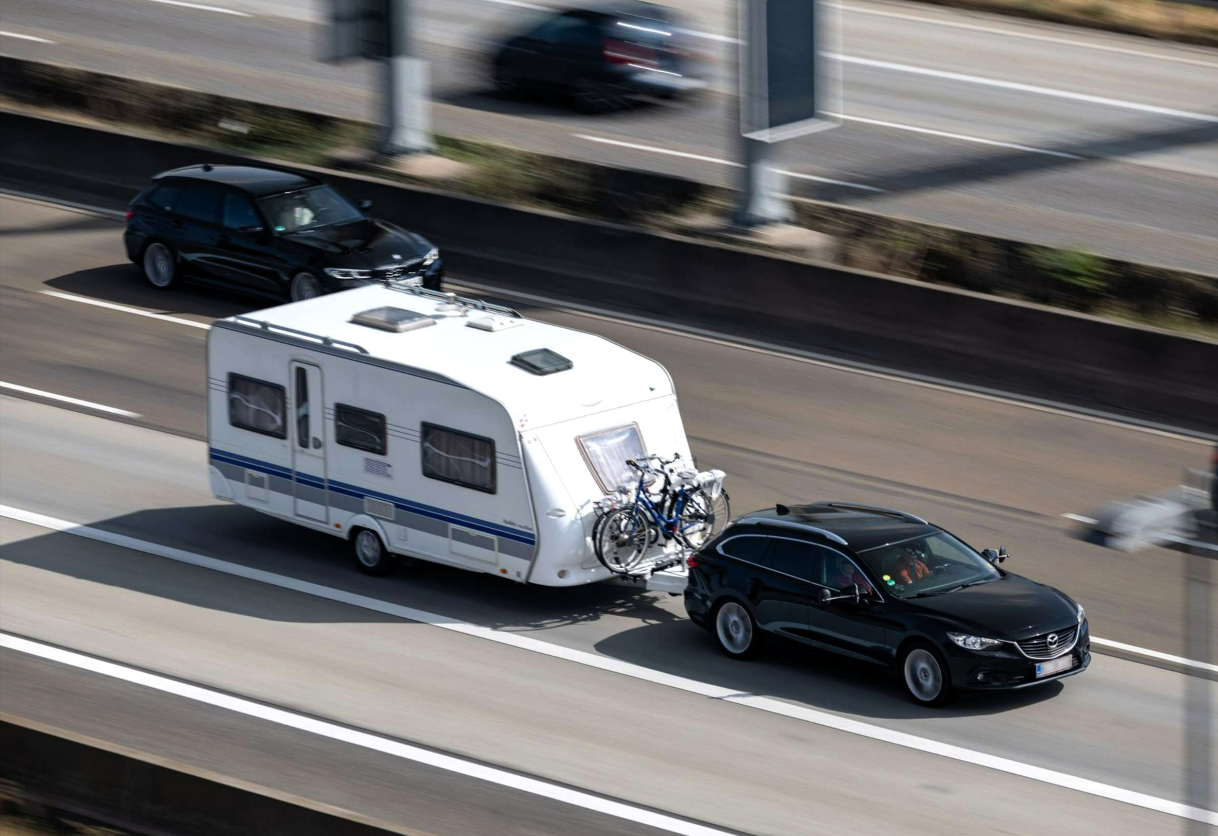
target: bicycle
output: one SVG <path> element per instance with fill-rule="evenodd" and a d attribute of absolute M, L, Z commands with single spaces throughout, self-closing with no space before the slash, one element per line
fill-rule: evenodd
<path fill-rule="evenodd" d="M 719 471 L 698 472 L 690 469 L 672 467 L 681 459 L 679 455 L 667 460 L 653 454 L 642 461 L 627 460 L 626 464 L 639 474 L 632 501 L 625 485 L 597 506 L 602 515 L 593 529 L 593 544 L 599 561 L 615 574 L 626 574 L 640 564 L 648 550 L 662 537 L 667 542 L 675 540 L 683 550 L 695 550 L 723 529 L 730 513 L 729 499 L 722 487 L 723 472 Z M 662 479 L 662 486 L 654 497 L 647 489 L 658 479 Z"/>

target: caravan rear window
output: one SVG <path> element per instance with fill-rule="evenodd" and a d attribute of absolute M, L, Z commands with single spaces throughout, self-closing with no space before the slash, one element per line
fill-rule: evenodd
<path fill-rule="evenodd" d="M 423 422 L 421 436 L 423 473 L 425 477 L 452 483 L 493 494 L 496 490 L 495 448 L 493 440 Z"/>
<path fill-rule="evenodd" d="M 609 494 L 620 485 L 635 483 L 634 474 L 625 463 L 627 459 L 637 459 L 646 455 L 638 425 L 630 425 L 577 437 L 580 448 L 602 491 Z"/>
<path fill-rule="evenodd" d="M 247 377 L 234 373 L 229 375 L 228 397 L 230 425 L 246 430 L 282 439 L 287 438 L 286 411 L 286 391 L 284 386 Z"/>

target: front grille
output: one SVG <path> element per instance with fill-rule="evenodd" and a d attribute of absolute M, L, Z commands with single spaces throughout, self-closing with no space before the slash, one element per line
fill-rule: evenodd
<path fill-rule="evenodd" d="M 376 279 L 381 280 L 396 281 L 408 278 L 421 272 L 423 263 L 423 258 L 415 258 L 401 262 L 380 266 L 374 269 L 373 274 Z"/>
<path fill-rule="evenodd" d="M 1049 659 L 1054 658 L 1073 648 L 1077 638 L 1078 627 L 1075 626 L 1033 637 L 1018 642 L 1018 646 L 1026 656 L 1036 659 Z M 1050 636 L 1056 636 L 1056 641 L 1050 643 Z"/>

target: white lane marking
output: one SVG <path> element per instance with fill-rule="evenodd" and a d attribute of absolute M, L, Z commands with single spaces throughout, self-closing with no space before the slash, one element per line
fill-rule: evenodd
<path fill-rule="evenodd" d="M 922 752 L 933 754 L 1187 819 L 1218 825 L 1218 813 L 1103 783 L 824 712 L 753 695 L 594 654 L 483 626 L 265 571 L 252 568 L 12 507 L 0 504 L 0 516 L 44 528 L 115 545 L 148 554 L 416 622 L 645 681 L 838 730 Z"/>
<path fill-rule="evenodd" d="M 50 290 L 42 290 L 42 294 L 66 300 L 150 318 L 205 330 L 209 330 L 211 325 L 168 315 L 156 313 L 122 305 Z"/>
<path fill-rule="evenodd" d="M 146 2 L 151 2 L 203 11 L 218 13 L 242 17 L 254 17 L 251 14 L 244 12 L 232 9 L 189 2 L 184 2 L 184 0 L 146 0 Z"/>
<path fill-rule="evenodd" d="M 726 831 L 556 784 L 350 728 L 137 669 L 0 632 L 0 647 L 223 709 L 301 731 L 534 795 L 683 836 L 730 836 Z"/>
<path fill-rule="evenodd" d="M 1170 654 L 1138 647 L 1115 641 L 1100 638 L 1092 637 L 1090 641 L 1099 645 L 1168 662 L 1178 665 L 1218 674 L 1218 665 L 1201 662 Z"/>
<path fill-rule="evenodd" d="M 0 37 L 7 37 L 17 39 L 30 41 L 44 44 L 53 45 L 58 42 L 51 40 L 35 36 L 6 31 L 0 31 Z"/>
<path fill-rule="evenodd" d="M 1218 62 L 1200 60 L 1171 54 L 1151 52 L 1084 41 L 1060 38 L 1009 29 L 977 25 L 899 13 L 869 9 L 842 4 L 832 3 L 828 5 L 853 13 L 917 22 L 957 29 L 990 33 L 1015 38 L 1038 41 L 1133 56 L 1218 69 Z"/>
<path fill-rule="evenodd" d="M 998 390 L 912 373 L 899 373 L 881 366 L 836 358 L 826 355 L 705 329 L 681 326 L 646 317 L 623 313 L 525 292 L 492 287 L 462 279 L 451 284 L 481 293 L 542 304 L 555 311 L 621 325 L 678 336 L 735 349 L 835 370 L 959 395 L 1196 444 L 1211 445 L 1218 440 L 1218 436 L 1184 430 L 1166 425 L 1032 397 L 1018 398 Z"/>
<path fill-rule="evenodd" d="M 967 142 L 1075 160 L 1088 159 L 1081 155 L 967 135 L 873 119 L 826 112 L 826 116 L 850 122 L 904 131 Z"/>
<path fill-rule="evenodd" d="M 742 164 L 734 161 L 697 154 L 585 134 L 573 133 L 573 137 L 593 142 L 647 152 L 689 159 L 741 169 Z M 883 189 L 871 186 L 785 170 L 779 172 L 787 176 L 876 193 L 888 193 Z"/>
<path fill-rule="evenodd" d="M 500 5 L 537 11 L 548 10 L 552 7 L 542 6 L 517 0 L 483 0 L 486 2 Z"/>
<path fill-rule="evenodd" d="M 518 298 L 543 304 L 555 311 L 686 338 L 848 373 L 935 390 L 1190 443 L 1209 445 L 1218 441 L 1218 436 L 1175 428 L 1168 425 L 1030 397 L 1018 398 L 998 390 L 912 373 L 901 373 L 878 365 L 846 360 L 822 354 L 700 328 L 687 328 L 653 319 L 533 294 L 506 290 L 462 280 L 459 285 L 487 294 Z M 53 291 L 41 291 L 45 294 L 208 330 L 210 325 Z M 103 214 L 115 213 L 111 210 L 79 204 L 70 205 Z"/>
<path fill-rule="evenodd" d="M 0 389 L 8 390 L 33 395 L 38 397 L 71 404 L 106 413 L 114 414 L 130 418 L 140 418 L 141 416 L 137 413 L 88 401 L 65 396 L 41 390 L 6 382 L 0 381 Z"/>
<path fill-rule="evenodd" d="M 1069 513 L 1059 515 L 1063 518 L 1067 519 L 1087 525 L 1092 525 L 1097 524 L 1098 520 L 1080 515 Z"/>
<path fill-rule="evenodd" d="M 827 53 L 827 57 L 838 59 L 844 63 L 949 80 L 1087 103 L 1209 123 L 1218 123 L 1218 115 L 1175 109 L 1099 96 L 960 73 L 945 71 L 890 62 Z"/>

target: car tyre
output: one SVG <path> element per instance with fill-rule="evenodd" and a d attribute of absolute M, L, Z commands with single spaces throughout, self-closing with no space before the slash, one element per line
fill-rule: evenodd
<path fill-rule="evenodd" d="M 950 700 L 952 693 L 950 669 L 941 653 L 927 642 L 916 642 L 909 645 L 902 654 L 900 661 L 900 672 L 907 694 L 912 701 L 922 706 L 935 707 L 942 706 Z"/>
<path fill-rule="evenodd" d="M 617 103 L 617 98 L 611 88 L 605 84 L 588 78 L 577 83 L 573 90 L 574 103 L 577 109 L 582 112 L 591 115 L 605 113 L 613 109 Z"/>
<path fill-rule="evenodd" d="M 306 272 L 301 272 L 294 277 L 289 288 L 290 301 L 296 302 L 316 298 L 322 295 L 323 291 L 320 281 L 314 276 Z"/>
<path fill-rule="evenodd" d="M 521 80 L 518 72 L 504 61 L 500 61 L 494 66 L 493 77 L 494 86 L 498 95 L 505 98 L 517 97 L 521 91 Z"/>
<path fill-rule="evenodd" d="M 142 264 L 145 275 L 150 284 L 159 289 L 169 289 L 177 282 L 179 273 L 177 259 L 167 245 L 159 242 L 153 242 L 145 248 L 142 259 Z"/>
<path fill-rule="evenodd" d="M 713 615 L 714 634 L 723 653 L 731 658 L 738 659 L 754 658 L 761 650 L 762 639 L 755 618 L 745 605 L 735 600 L 728 600 L 720 603 L 715 609 Z"/>
<path fill-rule="evenodd" d="M 385 547 L 379 535 L 371 529 L 359 529 L 355 532 L 352 542 L 354 554 L 358 568 L 366 574 L 374 576 L 383 576 L 391 572 L 394 567 L 393 557 Z"/>

